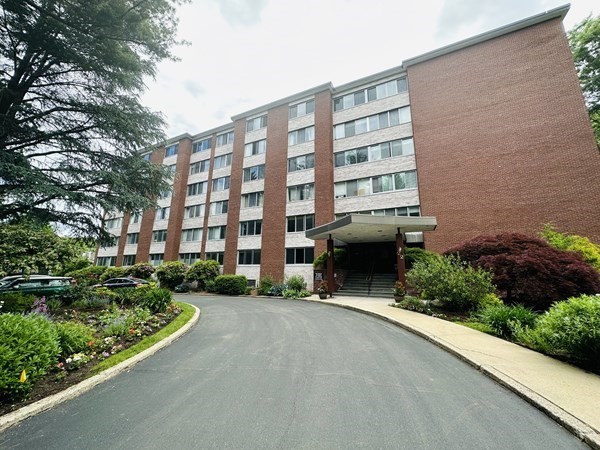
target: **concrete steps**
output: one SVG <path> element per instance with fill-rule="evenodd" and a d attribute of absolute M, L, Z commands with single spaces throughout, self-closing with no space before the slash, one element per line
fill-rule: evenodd
<path fill-rule="evenodd" d="M 372 280 L 367 280 L 367 274 L 360 272 L 349 272 L 346 276 L 343 287 L 335 295 L 347 296 L 368 297 L 389 298 L 393 298 L 393 289 L 396 278 L 396 274 L 373 274 Z"/>

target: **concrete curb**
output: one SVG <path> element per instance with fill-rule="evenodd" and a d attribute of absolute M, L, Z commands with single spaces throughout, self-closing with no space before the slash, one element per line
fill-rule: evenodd
<path fill-rule="evenodd" d="M 595 450 L 600 450 L 600 432 L 537 393 L 492 366 L 479 364 L 455 346 L 436 336 L 421 329 L 378 313 L 353 306 L 308 298 L 301 300 L 339 307 L 372 316 L 404 329 L 425 339 L 469 364 L 491 379 L 505 387 L 544 413 Z"/>
<path fill-rule="evenodd" d="M 0 433 L 26 419 L 51 408 L 61 403 L 74 398 L 88 391 L 97 385 L 112 378 L 117 375 L 129 369 L 136 364 L 172 343 L 191 329 L 198 321 L 200 317 L 200 309 L 193 305 L 189 305 L 195 309 L 194 315 L 187 323 L 171 335 L 136 355 L 118 364 L 63 391 L 50 396 L 5 415 L 0 416 Z"/>

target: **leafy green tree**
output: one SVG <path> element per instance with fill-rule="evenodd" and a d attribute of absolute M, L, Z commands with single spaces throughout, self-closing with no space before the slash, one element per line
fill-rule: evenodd
<path fill-rule="evenodd" d="M 198 285 L 198 289 L 205 289 L 206 282 L 213 281 L 219 274 L 220 270 L 220 266 L 218 262 L 213 260 L 199 260 L 191 265 L 188 270 L 185 277 L 186 281 L 191 282 L 197 281 Z"/>
<path fill-rule="evenodd" d="M 576 66 L 587 107 L 589 112 L 590 120 L 596 136 L 596 140 L 600 149 L 600 17 L 593 17 L 590 15 L 584 20 L 569 31 L 568 36 L 569 42 Z"/>
<path fill-rule="evenodd" d="M 25 217 L 35 217 L 45 223 L 54 222 L 65 224 L 82 233 L 107 237 L 101 226 L 103 211 L 140 211 L 154 206 L 156 195 L 168 187 L 165 170 L 144 160 L 138 150 L 163 139 L 163 118 L 140 103 L 145 77 L 154 77 L 159 61 L 174 58 L 170 50 L 175 45 L 177 23 L 175 6 L 188 0 L 18 0 L 0 0 L 0 221 L 11 221 Z"/>
<path fill-rule="evenodd" d="M 172 290 L 178 285 L 182 283 L 188 270 L 188 266 L 184 263 L 179 261 L 167 261 L 158 267 L 155 273 L 160 283 L 160 286 Z"/>
<path fill-rule="evenodd" d="M 62 272 L 63 267 L 81 256 L 89 247 L 84 241 L 74 238 L 58 236 L 51 227 L 46 225 L 42 226 L 26 222 L 18 224 L 0 224 L 0 274 L 26 273 L 25 274 L 48 271 L 57 272 Z"/>

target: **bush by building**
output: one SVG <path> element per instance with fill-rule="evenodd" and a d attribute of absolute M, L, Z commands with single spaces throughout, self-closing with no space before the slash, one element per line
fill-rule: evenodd
<path fill-rule="evenodd" d="M 219 274 L 220 270 L 220 266 L 218 262 L 214 260 L 201 260 L 192 264 L 189 268 L 184 279 L 188 282 L 197 282 L 198 289 L 202 290 L 206 288 L 206 282 L 213 281 Z"/>
<path fill-rule="evenodd" d="M 600 245 L 595 244 L 587 238 L 581 236 L 558 232 L 550 225 L 545 225 L 541 233 L 542 238 L 553 247 L 562 250 L 571 251 L 578 254 L 589 264 L 593 266 L 596 270 L 600 271 Z"/>
<path fill-rule="evenodd" d="M 220 275 L 215 278 L 214 283 L 214 289 L 216 293 L 227 295 L 241 295 L 245 294 L 248 283 L 246 276 L 242 275 Z"/>
<path fill-rule="evenodd" d="M 148 280 L 150 280 L 152 276 L 155 272 L 155 267 L 150 264 L 151 263 L 144 262 L 138 263 L 133 265 L 126 268 L 126 274 L 133 277 Z"/>
<path fill-rule="evenodd" d="M 120 267 L 108 267 L 100 277 L 99 280 L 102 283 L 107 280 L 113 278 L 118 278 L 125 277 L 127 273 L 127 271 L 125 267 L 118 266 Z"/>
<path fill-rule="evenodd" d="M 169 261 L 164 263 L 157 268 L 155 273 L 162 287 L 172 290 L 178 285 L 183 282 L 188 271 L 188 267 L 185 263 L 178 261 Z"/>

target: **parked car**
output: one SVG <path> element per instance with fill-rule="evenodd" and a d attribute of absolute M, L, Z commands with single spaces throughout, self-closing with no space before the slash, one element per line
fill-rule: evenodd
<path fill-rule="evenodd" d="M 125 288 L 133 288 L 144 285 L 149 283 L 146 280 L 133 277 L 122 277 L 120 278 L 112 278 L 107 280 L 102 283 L 92 286 L 95 288 L 100 288 L 102 287 L 110 289 Z"/>
<path fill-rule="evenodd" d="M 27 277 L 21 275 L 17 276 L 9 276 L 0 280 L 0 293 L 17 293 L 30 294 L 42 296 L 43 295 L 50 295 L 59 293 L 67 289 L 71 286 L 72 281 L 72 277 L 56 277 L 45 275 L 34 275 Z"/>

